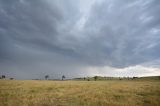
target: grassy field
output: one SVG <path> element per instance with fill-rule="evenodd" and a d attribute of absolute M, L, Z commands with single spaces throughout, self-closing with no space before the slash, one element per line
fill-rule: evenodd
<path fill-rule="evenodd" d="M 97 81 L 55 81 L 33 80 L 0 80 L 0 106 L 160 106 L 160 80 L 133 81 L 133 80 L 119 80 Z"/>

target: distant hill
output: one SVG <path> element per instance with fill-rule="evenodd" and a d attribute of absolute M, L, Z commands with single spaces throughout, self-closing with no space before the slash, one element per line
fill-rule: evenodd
<path fill-rule="evenodd" d="M 143 80 L 160 80 L 160 76 L 149 76 L 145 77 L 141 77 L 138 79 Z"/>
<path fill-rule="evenodd" d="M 102 81 L 105 80 L 103 81 L 108 80 L 160 80 L 160 76 L 154 76 L 140 77 L 107 77 L 97 76 L 97 79 L 96 80 L 100 81 L 100 80 Z M 91 77 L 85 77 L 73 78 L 73 80 L 82 81 L 84 80 L 89 81 L 94 81 L 95 80 L 95 76 Z"/>

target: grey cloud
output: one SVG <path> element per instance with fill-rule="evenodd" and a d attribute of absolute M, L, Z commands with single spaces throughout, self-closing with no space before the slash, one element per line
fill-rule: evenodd
<path fill-rule="evenodd" d="M 20 0 L 17 0 L 13 2 L 12 0 L 8 0 L 8 1 L 1 0 L 1 22 L 0 20 L 1 26 L 1 30 L 5 30 L 0 32 L 2 37 L 2 40 L 8 41 L 9 39 L 12 43 L 13 44 L 1 42 L 7 46 L 7 44 L 16 49 L 16 45 L 19 45 L 25 47 L 29 47 L 32 49 L 40 48 L 41 49 L 45 49 L 47 48 L 52 50 L 53 51 L 61 51 L 59 52 L 67 51 L 72 52 L 72 50 L 67 50 L 66 47 L 63 51 L 63 47 L 59 47 L 57 44 L 57 36 L 61 36 L 60 33 L 64 30 L 60 30 L 62 25 L 60 24 L 64 24 L 64 28 L 69 26 L 65 24 L 69 19 L 70 18 L 74 19 L 74 16 L 70 16 L 66 13 L 64 13 L 69 11 L 69 10 L 62 11 L 63 9 L 57 5 L 56 6 L 56 2 L 52 2 L 52 7 L 48 4 L 52 1 L 47 0 L 49 2 L 41 0 L 29 1 L 23 0 L 23 2 L 20 2 Z M 3 35 L 8 37 L 8 39 L 3 39 Z M 64 4 L 60 5 L 64 8 L 65 6 Z M 9 49 L 11 48 L 5 48 L 7 47 L 3 46 L 4 48 Z M 71 5 L 67 4 L 70 5 L 65 7 L 70 7 Z M 70 11 L 72 14 L 73 12 Z"/>
<path fill-rule="evenodd" d="M 104 60 L 101 58 L 104 58 L 105 64 L 110 65 L 116 67 L 124 67 L 141 63 L 155 59 L 159 58 L 159 53 L 158 55 L 160 45 L 158 44 L 157 43 L 156 47 L 150 48 L 145 48 L 148 46 L 160 40 L 159 33 L 159 28 L 160 24 L 158 11 L 160 10 L 160 7 L 158 6 L 159 2 L 155 0 L 151 1 L 150 2 L 141 0 L 142 1 L 129 1 L 121 0 L 123 1 L 114 0 L 112 1 L 105 1 L 100 4 L 95 4 L 92 9 L 84 28 L 89 35 L 89 36 L 91 40 L 90 44 L 92 48 L 92 50 L 96 50 L 92 53 L 96 61 L 100 61 Z M 152 31 L 153 29 L 158 30 L 157 32 L 153 33 Z M 95 53 L 96 56 L 93 54 Z M 100 54 L 105 54 L 103 55 Z"/>
<path fill-rule="evenodd" d="M 0 71 L 3 73 L 23 73 L 33 72 L 34 75 L 30 77 L 36 76 L 36 73 L 41 72 L 40 76 L 46 73 L 62 74 L 73 73 L 77 75 L 80 73 L 85 72 L 84 67 L 91 66 L 98 67 L 105 66 L 109 66 L 117 68 L 122 68 L 145 63 L 160 59 L 159 51 L 160 45 L 160 16 L 159 14 L 160 8 L 158 0 L 149 0 L 151 1 L 139 0 L 130 1 L 126 0 L 105 0 L 101 2 L 95 2 L 92 6 L 90 11 L 87 15 L 82 13 L 77 1 L 71 0 L 34 0 L 0 0 L 0 63 L 1 67 Z M 83 18 L 83 15 L 86 15 L 85 20 L 84 26 L 80 27 L 79 21 Z"/>

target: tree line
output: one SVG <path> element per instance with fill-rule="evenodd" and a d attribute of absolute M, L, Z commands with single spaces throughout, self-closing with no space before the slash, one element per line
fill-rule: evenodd
<path fill-rule="evenodd" d="M 48 80 L 49 79 L 49 75 L 45 75 L 45 80 Z M 65 75 L 62 75 L 62 80 L 65 80 L 66 76 L 65 78 Z"/>
<path fill-rule="evenodd" d="M 0 78 L 1 79 L 6 79 L 6 76 L 5 75 L 1 75 Z M 11 80 L 15 79 L 11 77 L 12 78 L 8 78 Z"/>

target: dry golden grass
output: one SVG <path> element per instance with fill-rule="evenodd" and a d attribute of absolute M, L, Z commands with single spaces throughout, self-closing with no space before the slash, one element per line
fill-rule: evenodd
<path fill-rule="evenodd" d="M 0 80 L 0 106 L 109 106 L 160 106 L 160 81 L 110 81 L 57 81 L 51 81 L 19 80 Z"/>

